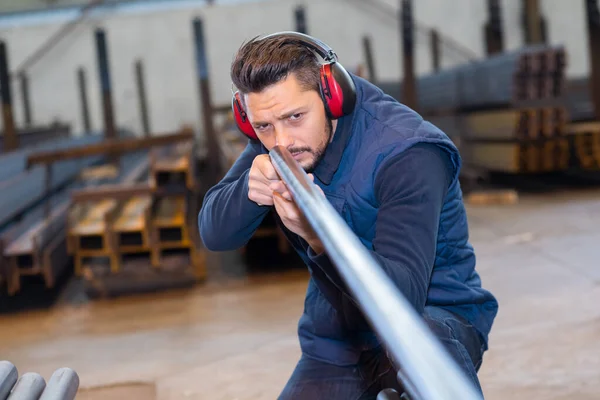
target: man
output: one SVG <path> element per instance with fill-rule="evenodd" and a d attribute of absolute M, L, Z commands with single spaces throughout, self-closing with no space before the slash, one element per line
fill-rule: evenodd
<path fill-rule="evenodd" d="M 445 134 L 407 107 L 399 103 L 365 80 L 347 73 L 324 44 L 307 36 L 287 33 L 249 41 L 240 48 L 232 64 L 231 77 L 239 92 L 234 99 L 234 109 L 240 129 L 252 139 L 225 177 L 206 194 L 199 216 L 199 227 L 204 244 L 212 252 L 236 249 L 246 244 L 269 211 L 273 208 L 288 239 L 307 265 L 311 275 L 298 331 L 302 356 L 280 397 L 284 399 L 373 399 L 384 388 L 401 389 L 396 377 L 396 366 L 392 365 L 375 333 L 366 321 L 321 243 L 294 202 L 293 198 L 271 164 L 268 151 L 277 145 L 287 148 L 376 259 L 390 278 L 426 322 L 467 376 L 479 388 L 477 375 L 498 305 L 494 297 L 482 287 L 475 266 L 475 255 L 469 242 L 467 220 L 458 179 L 460 159 L 457 149 Z M 326 61 L 320 63 L 317 53 Z"/>

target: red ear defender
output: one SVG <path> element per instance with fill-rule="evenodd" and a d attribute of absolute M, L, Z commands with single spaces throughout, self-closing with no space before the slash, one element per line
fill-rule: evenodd
<path fill-rule="evenodd" d="M 335 62 L 322 65 L 321 70 L 321 91 L 322 97 L 326 105 L 330 118 L 337 119 L 349 114 L 353 111 L 356 99 L 356 91 L 354 83 L 348 73 L 341 64 Z"/>
<path fill-rule="evenodd" d="M 258 140 L 256 133 L 253 128 L 242 105 L 239 92 L 235 92 L 235 93 L 232 99 L 232 109 L 234 114 L 234 118 L 237 125 L 241 132 L 251 139 Z"/>

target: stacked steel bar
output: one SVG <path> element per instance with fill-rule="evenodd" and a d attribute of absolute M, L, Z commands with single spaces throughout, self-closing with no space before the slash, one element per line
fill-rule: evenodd
<path fill-rule="evenodd" d="M 510 52 L 495 55 L 489 58 L 438 72 L 418 79 L 418 110 L 425 114 L 436 113 L 442 110 L 467 111 L 518 106 L 525 102 L 555 98 L 563 95 L 565 86 L 566 51 L 562 46 L 535 45 L 526 47 Z M 398 93 L 402 93 L 402 84 L 383 82 L 379 86 L 387 93 L 399 99 Z"/>
<path fill-rule="evenodd" d="M 6 278 L 6 287 L 8 295 L 15 295 L 21 290 L 22 277 L 41 275 L 47 288 L 53 288 L 57 280 L 65 271 L 68 265 L 67 240 L 67 223 L 70 207 L 70 191 L 82 188 L 86 186 L 95 184 L 99 181 L 111 180 L 111 177 L 100 176 L 89 171 L 77 171 L 78 179 L 67 186 L 67 188 L 44 200 L 44 203 L 26 212 L 24 219 L 14 224 L 4 232 L 0 236 L 3 243 L 2 256 Z M 132 169 L 140 160 L 143 155 L 135 153 L 122 158 L 121 174 Z M 50 210 L 50 214 L 46 216 L 46 209 Z M 118 174 L 112 179 L 120 179 Z"/>
<path fill-rule="evenodd" d="M 102 199 L 97 201 L 79 203 L 70 208 L 67 220 L 67 233 L 68 253 L 74 257 L 75 270 L 76 276 L 81 276 L 85 259 L 95 257 L 109 257 L 111 271 L 118 272 L 120 268 L 111 227 L 120 210 L 118 202 L 113 199 Z M 147 176 L 148 164 L 147 154 L 145 152 L 134 156 L 124 157 L 121 162 L 121 174 L 115 181 L 126 185 L 130 185 L 140 181 Z"/>
<path fill-rule="evenodd" d="M 87 293 L 92 296 L 112 295 L 193 285 L 205 276 L 203 253 L 200 248 L 195 219 L 195 211 L 198 198 L 193 136 L 181 143 L 166 143 L 162 146 L 153 148 L 144 158 L 146 174 L 135 173 L 126 179 L 113 184 L 96 186 L 71 192 L 72 207 L 69 213 L 69 252 L 74 256 L 77 275 L 83 277 Z M 109 267 L 98 261 L 109 259 Z"/>
<path fill-rule="evenodd" d="M 6 227 L 13 220 L 41 202 L 50 194 L 64 187 L 74 180 L 81 169 L 99 162 L 98 156 L 79 160 L 67 160 L 57 163 L 50 168 L 51 181 L 49 187 L 51 193 L 46 193 L 46 168 L 38 166 L 26 170 L 26 158 L 33 151 L 25 150 L 9 154 L 0 158 L 0 188 L 3 194 L 0 198 L 0 231 Z M 47 149 L 67 149 L 99 142 L 103 139 L 101 135 L 95 135 L 69 140 L 63 140 L 46 144 L 36 148 L 36 150 Z"/>
<path fill-rule="evenodd" d="M 459 146 L 465 164 L 487 169 L 516 173 L 532 173 L 562 170 L 569 167 L 569 148 L 565 130 L 569 118 L 564 99 L 565 85 L 566 53 L 562 46 L 533 45 L 510 52 L 497 54 L 487 59 L 460 66 L 422 77 L 418 82 L 419 103 L 418 110 L 429 120 L 447 133 Z M 400 100 L 400 90 L 395 90 L 388 84 L 381 84 L 381 89 Z"/>

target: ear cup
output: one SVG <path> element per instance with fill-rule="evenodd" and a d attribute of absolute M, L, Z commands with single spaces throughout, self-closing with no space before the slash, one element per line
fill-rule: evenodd
<path fill-rule="evenodd" d="M 330 114 L 330 118 L 337 119 L 351 113 L 355 107 L 356 97 L 356 89 L 353 81 L 348 73 L 342 65 L 336 62 L 325 64 L 321 66 L 321 93 L 327 109 Z"/>
<path fill-rule="evenodd" d="M 256 133 L 250 122 L 244 109 L 243 108 L 239 92 L 236 92 L 232 99 L 232 107 L 234 118 L 239 130 L 244 134 L 251 139 L 258 140 Z"/>

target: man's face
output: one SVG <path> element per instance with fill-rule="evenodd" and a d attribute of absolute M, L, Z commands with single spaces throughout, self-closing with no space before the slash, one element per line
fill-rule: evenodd
<path fill-rule="evenodd" d="M 269 151 L 276 145 L 284 147 L 293 155 L 296 160 L 307 172 L 311 172 L 322 158 L 328 144 L 331 140 L 336 121 L 332 125 L 326 116 L 324 106 L 319 94 L 313 90 L 305 90 L 299 83 L 294 74 L 290 74 L 286 79 L 265 89 L 259 93 L 251 93 L 245 96 L 245 106 L 248 117 L 259 139 Z"/>

